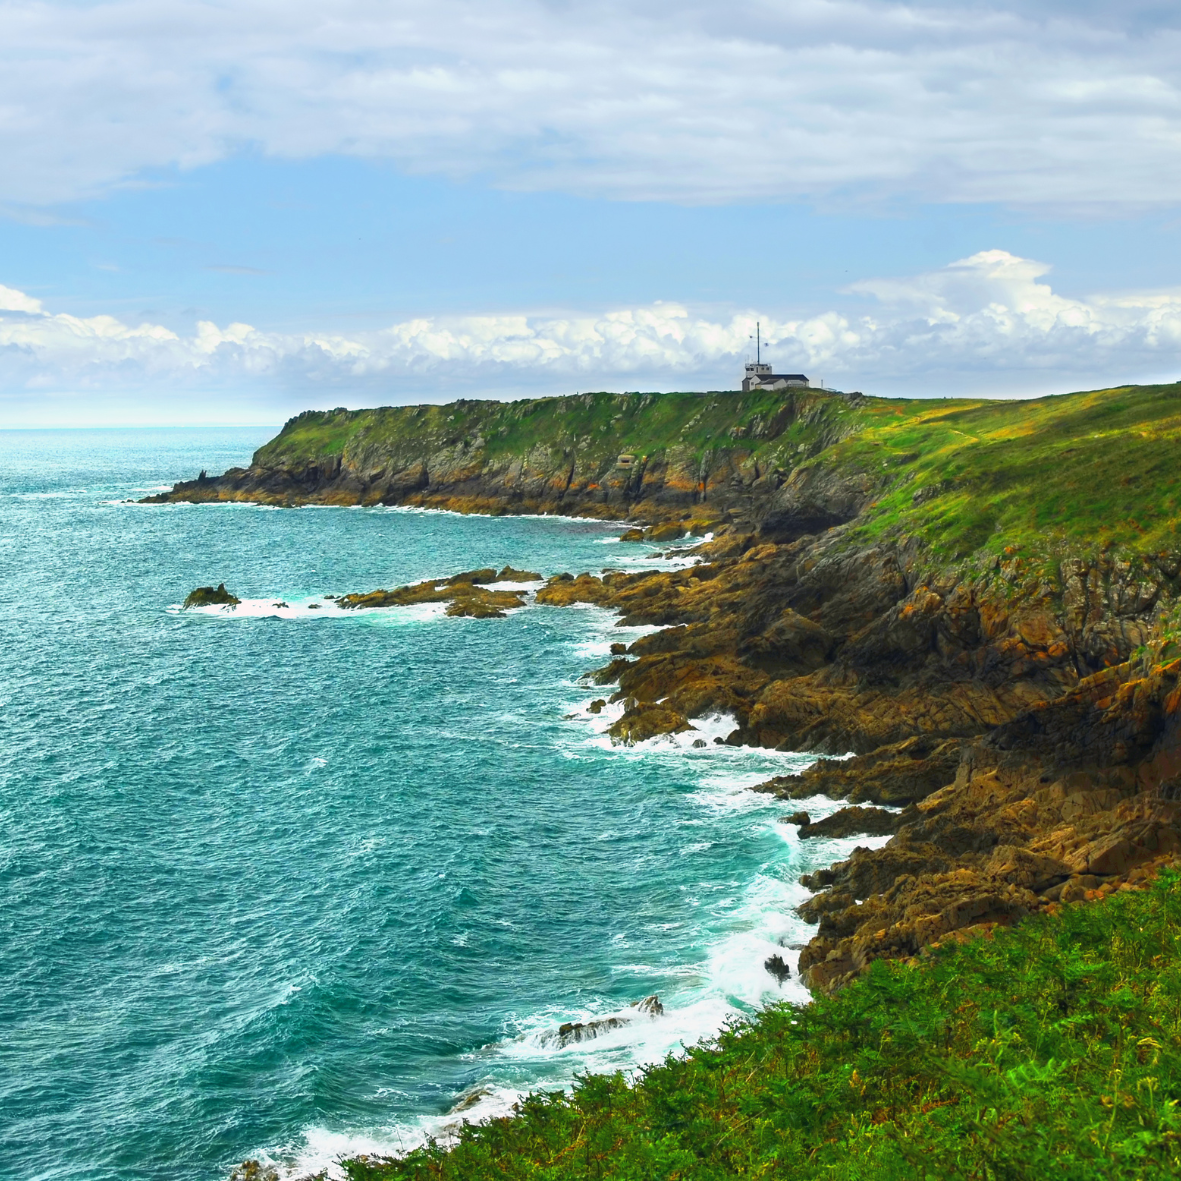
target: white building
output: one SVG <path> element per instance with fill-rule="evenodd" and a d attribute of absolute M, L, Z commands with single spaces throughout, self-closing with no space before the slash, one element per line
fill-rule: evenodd
<path fill-rule="evenodd" d="M 769 364 L 758 362 L 746 362 L 745 367 L 745 375 L 742 382 L 742 391 L 748 391 L 757 389 L 772 390 L 806 387 L 810 385 L 808 377 L 802 374 L 774 374 Z"/>

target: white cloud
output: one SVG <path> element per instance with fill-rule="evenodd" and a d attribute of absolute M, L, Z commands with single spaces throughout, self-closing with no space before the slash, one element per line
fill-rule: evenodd
<path fill-rule="evenodd" d="M 485 172 L 504 185 L 624 197 L 708 201 L 860 193 L 912 193 L 931 200 L 1124 205 L 1175 202 L 1181 179 L 1181 33 L 1176 10 L 1156 5 L 1020 1 L 742 0 L 737 3 L 508 0 L 340 0 L 336 3 L 186 0 L 6 0 L 0 3 L 0 200 L 24 205 L 70 200 L 161 167 L 201 165 L 249 147 L 289 158 L 338 153 L 387 158 L 413 171 L 461 175 Z"/>
<path fill-rule="evenodd" d="M 0 312 L 20 312 L 37 315 L 42 314 L 42 306 L 41 302 L 28 296 L 23 292 L 0 284 Z"/>
<path fill-rule="evenodd" d="M 128 325 L 109 315 L 84 318 L 51 312 L 11 287 L 0 292 L 0 380 L 9 413 L 47 391 L 141 392 L 143 408 L 187 390 L 220 390 L 296 406 L 332 399 L 368 404 L 458 396 L 559 392 L 596 388 L 734 388 L 756 317 L 761 321 L 764 344 L 778 368 L 873 392 L 919 391 L 957 393 L 986 389 L 1015 395 L 1170 372 L 1181 363 L 1181 290 L 1066 299 L 1044 282 L 1047 266 L 994 249 L 908 279 L 868 280 L 852 285 L 851 295 L 874 300 L 868 312 L 826 311 L 801 319 L 783 319 L 756 308 L 712 318 L 671 302 L 593 314 L 512 314 L 407 320 L 378 331 L 354 334 L 264 332 L 244 323 L 198 323 L 190 336 L 153 324 Z"/>

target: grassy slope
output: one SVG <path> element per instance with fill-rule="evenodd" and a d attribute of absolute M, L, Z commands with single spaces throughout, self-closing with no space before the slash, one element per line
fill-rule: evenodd
<path fill-rule="evenodd" d="M 822 462 L 897 473 L 902 478 L 880 499 L 865 525 L 865 536 L 897 531 L 918 534 L 941 556 L 964 557 L 975 552 L 1000 553 L 1006 548 L 1036 553 L 1056 548 L 1079 552 L 1115 544 L 1144 554 L 1176 549 L 1181 540 L 1181 384 L 1088 392 L 1021 402 L 971 402 L 959 400 L 889 402 L 876 399 L 864 412 L 865 430 L 826 452 Z"/>
<path fill-rule="evenodd" d="M 688 1055 L 651 1069 L 633 1086 L 620 1076 L 587 1076 L 570 1096 L 534 1096 L 525 1102 L 517 1117 L 466 1130 L 454 1150 L 422 1149 L 399 1163 L 350 1162 L 352 1181 L 440 1181 L 613 1179 L 703 1181 L 726 1177 L 870 1180 L 1038 1178 L 1078 1179 L 1167 1177 L 1181 1172 L 1181 876 L 1168 873 L 1142 893 L 1121 893 L 1102 903 L 1079 905 L 937 952 L 914 967 L 879 960 L 863 980 L 803 1008 L 775 1007 Z"/>
<path fill-rule="evenodd" d="M 483 400 L 467 400 L 440 406 L 404 407 L 357 411 L 307 412 L 289 421 L 281 433 L 257 452 L 256 463 L 293 465 L 314 462 L 318 456 L 350 455 L 376 449 L 414 461 L 432 447 L 464 441 L 481 449 L 490 458 L 527 453 L 537 447 L 611 458 L 626 452 L 644 455 L 684 448 L 696 454 L 719 447 L 748 452 L 791 451 L 823 430 L 857 416 L 842 399 L 808 394 L 799 399 L 811 412 L 771 440 L 756 437 L 791 402 L 782 395 L 758 391 L 750 393 L 589 394 L 505 403 Z"/>
<path fill-rule="evenodd" d="M 1077 552 L 1113 544 L 1146 554 L 1181 546 L 1181 384 L 1089 392 L 1025 401 L 865 399 L 853 405 L 825 395 L 795 395 L 798 416 L 782 413 L 793 395 L 749 394 L 586 395 L 510 403 L 469 401 L 443 406 L 305 413 L 257 453 L 258 462 L 296 465 L 339 454 L 391 453 L 408 464 L 438 446 L 465 440 L 491 459 L 546 448 L 606 460 L 624 452 L 649 455 L 675 450 L 699 456 L 710 449 L 749 453 L 786 472 L 825 441 L 849 435 L 808 462 L 867 472 L 888 487 L 857 532 L 865 539 L 896 532 L 919 535 L 940 558 L 999 553 L 1008 547 L 1041 554 L 1058 547 Z"/>

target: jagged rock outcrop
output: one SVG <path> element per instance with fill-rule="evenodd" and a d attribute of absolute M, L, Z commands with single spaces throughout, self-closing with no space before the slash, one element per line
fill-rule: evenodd
<path fill-rule="evenodd" d="M 186 598 L 181 609 L 189 609 L 208 606 L 237 606 L 242 601 L 227 590 L 224 583 L 219 583 L 216 587 L 208 586 L 195 588 Z"/>
<path fill-rule="evenodd" d="M 524 591 L 490 590 L 486 584 L 507 581 L 538 581 L 540 576 L 521 577 L 529 572 L 514 571 L 507 567 L 498 574 L 494 567 L 465 572 L 443 579 L 433 579 L 389 591 L 382 589 L 369 592 L 347 594 L 336 599 L 337 607 L 347 610 L 382 608 L 428 603 L 447 603 L 446 615 L 479 618 L 504 618 L 506 612 L 525 606 Z"/>
<path fill-rule="evenodd" d="M 1142 658 L 1091 675 L 1056 701 L 1043 702 L 965 747 L 955 780 L 903 811 L 896 837 L 881 850 L 858 849 L 848 861 L 812 875 L 804 884 L 824 890 L 799 908 L 804 917 L 820 924 L 817 936 L 801 954 L 800 969 L 810 988 L 837 988 L 877 958 L 908 958 L 953 933 L 1008 923 L 1052 905 L 1094 897 L 1140 880 L 1156 866 L 1181 858 L 1181 659 L 1146 665 Z"/>
<path fill-rule="evenodd" d="M 841 838 L 853 836 L 874 836 L 891 835 L 897 832 L 902 822 L 902 815 L 881 808 L 854 806 L 841 809 L 829 816 L 812 823 L 805 812 L 782 818 L 784 822 L 798 824 L 798 835 L 801 839 L 822 838 Z"/>

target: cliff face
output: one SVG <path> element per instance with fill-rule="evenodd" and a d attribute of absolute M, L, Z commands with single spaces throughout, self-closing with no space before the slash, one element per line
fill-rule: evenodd
<path fill-rule="evenodd" d="M 250 467 L 182 483 L 156 500 L 249 500 L 269 503 L 410 504 L 486 513 L 557 513 L 649 522 L 675 519 L 756 521 L 771 510 L 774 495 L 802 462 L 859 428 L 856 403 L 831 395 L 804 391 L 786 394 L 592 394 L 508 403 L 462 401 L 448 405 L 305 413 L 290 421 L 279 435 L 256 453 Z M 821 528 L 855 516 L 868 490 L 860 485 L 807 505 L 805 526 Z"/>
<path fill-rule="evenodd" d="M 837 988 L 876 957 L 909 957 L 954 932 L 1011 922 L 1025 913 L 1118 888 L 1181 854 L 1181 687 L 1181 386 L 1102 391 L 1028 403 L 908 402 L 817 394 L 619 395 L 301 415 L 256 454 L 250 467 L 181 484 L 157 500 L 261 500 L 273 503 L 405 503 L 481 512 L 555 512 L 632 520 L 657 537 L 713 530 L 694 567 L 673 572 L 555 576 L 537 595 L 542 604 L 596 603 L 617 610 L 625 623 L 660 625 L 593 675 L 624 708 L 611 737 L 625 743 L 689 729 L 697 718 L 724 711 L 736 719 L 729 742 L 856 756 L 762 788 L 788 799 L 824 794 L 856 804 L 901 806 L 898 817 L 858 806 L 831 821 L 842 833 L 897 831 L 889 844 L 816 876 L 806 914 L 821 927 L 800 964 L 816 988 Z"/>

